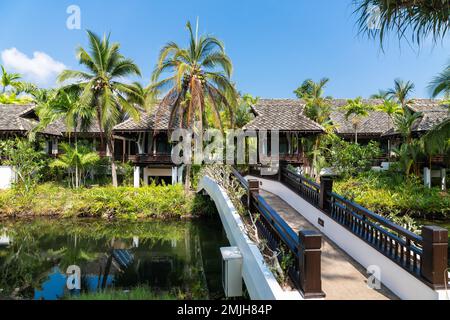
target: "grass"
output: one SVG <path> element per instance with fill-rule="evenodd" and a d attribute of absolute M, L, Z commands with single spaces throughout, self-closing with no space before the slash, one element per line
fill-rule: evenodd
<path fill-rule="evenodd" d="M 78 190 L 70 189 L 56 184 L 49 183 L 38 186 L 32 193 L 24 195 L 13 190 L 0 191 L 0 217 L 31 217 L 42 216 L 73 217 L 117 218 L 126 219 L 153 218 L 162 219 L 181 218 L 211 214 L 214 207 L 209 200 L 203 197 L 185 193 L 183 186 L 179 185 L 155 186 L 149 186 L 137 189 L 130 187 L 97 187 L 90 189 L 83 188 Z"/>
<path fill-rule="evenodd" d="M 179 298 L 175 295 L 165 292 L 157 293 L 153 292 L 148 288 L 144 286 L 140 286 L 129 290 L 106 290 L 101 292 L 87 293 L 83 293 L 78 296 L 73 296 L 66 298 L 69 300 L 94 301 L 101 300 L 99 301 L 116 300 L 137 300 L 135 301 L 144 300 L 176 300 Z"/>
<path fill-rule="evenodd" d="M 450 219 L 450 196 L 447 192 L 443 192 L 438 188 L 426 188 L 419 178 L 411 177 L 406 179 L 403 175 L 390 172 L 365 172 L 356 177 L 335 182 L 334 191 L 348 198 L 377 213 L 387 216 L 393 214 L 399 216 L 409 216 L 422 219 L 431 219 L 446 220 Z"/>

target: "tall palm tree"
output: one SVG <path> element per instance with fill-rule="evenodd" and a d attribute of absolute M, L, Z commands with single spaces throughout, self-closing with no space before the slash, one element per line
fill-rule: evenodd
<path fill-rule="evenodd" d="M 345 113 L 345 118 L 348 122 L 350 117 L 355 131 L 355 143 L 358 144 L 358 128 L 363 118 L 369 116 L 369 111 L 373 110 L 372 107 L 364 103 L 361 97 L 356 98 L 352 100 L 352 99 L 348 100 L 346 105 L 341 108 Z"/>
<path fill-rule="evenodd" d="M 394 82 L 394 88 L 388 90 L 387 93 L 389 98 L 394 100 L 402 106 L 403 110 L 406 110 L 407 105 L 412 101 L 409 98 L 411 94 L 414 90 L 415 86 L 411 81 L 406 81 L 406 82 L 400 79 L 396 79 Z"/>
<path fill-rule="evenodd" d="M 402 0 L 354 0 L 356 7 L 355 12 L 359 17 L 357 22 L 360 32 L 366 34 L 372 38 L 379 38 L 381 45 L 390 32 L 396 32 L 399 39 L 404 38 L 409 32 L 413 42 L 419 44 L 424 40 L 431 36 L 434 42 L 444 38 L 448 31 L 450 26 L 450 2 L 445 0 L 416 0 L 412 1 Z M 373 27 L 368 23 L 372 18 L 379 19 L 378 24 Z"/>
<path fill-rule="evenodd" d="M 422 115 L 421 113 L 413 112 L 407 109 L 401 114 L 394 115 L 394 123 L 397 130 L 403 137 L 405 140 L 406 144 L 411 144 L 413 140 L 412 132 L 413 128 L 413 126 L 416 122 Z"/>
<path fill-rule="evenodd" d="M 322 78 L 318 83 L 310 79 L 305 80 L 299 88 L 293 92 L 299 97 L 297 98 L 305 100 L 305 115 L 312 120 L 322 125 L 327 124 L 329 120 L 331 111 L 330 97 L 323 97 L 326 85 L 331 81 L 327 78 Z M 318 178 L 320 151 L 320 147 L 322 139 L 322 135 L 319 135 L 314 138 L 314 143 L 310 144 L 313 148 L 309 153 L 313 155 L 312 164 L 312 174 Z"/>
<path fill-rule="evenodd" d="M 138 109 L 134 103 L 130 103 L 130 100 L 143 102 L 140 89 L 134 84 L 127 84 L 119 80 L 128 76 L 141 76 L 140 70 L 133 61 L 124 57 L 120 52 L 120 45 L 117 43 L 110 43 L 109 36 L 105 35 L 102 39 L 91 31 L 87 31 L 90 45 L 89 53 L 83 47 L 77 48 L 77 55 L 80 65 L 85 67 L 87 71 L 64 70 L 59 76 L 57 80 L 61 83 L 70 80 L 75 82 L 64 87 L 66 91 L 74 91 L 79 93 L 81 104 L 95 108 L 96 116 L 101 132 L 101 144 L 105 143 L 111 155 L 112 185 L 118 187 L 117 176 L 117 171 L 114 156 L 114 149 L 113 128 L 127 116 L 131 117 L 138 122 L 139 118 L 139 113 Z"/>
<path fill-rule="evenodd" d="M 205 119 L 206 104 L 209 103 L 215 119 L 215 125 L 223 131 L 223 127 L 220 115 L 220 110 L 226 110 L 230 115 L 231 127 L 234 127 L 234 108 L 238 96 L 234 86 L 230 80 L 233 68 L 230 58 L 226 55 L 223 43 L 217 38 L 207 35 L 198 36 L 198 30 L 194 33 L 189 21 L 186 26 L 190 36 L 188 48 L 183 48 L 173 42 L 167 43 L 160 52 L 158 62 L 152 76 L 152 83 L 149 88 L 150 95 L 154 97 L 163 94 L 159 109 L 161 113 L 166 108 L 172 108 L 170 114 L 169 129 L 172 129 L 176 119 L 180 117 L 179 126 L 186 128 L 192 128 L 196 122 L 198 131 L 202 135 Z M 186 188 L 189 188 L 191 165 L 186 165 Z M 159 117 L 158 111 L 155 118 Z"/>
<path fill-rule="evenodd" d="M 438 95 L 443 94 L 447 97 L 450 97 L 450 61 L 449 63 L 446 67 L 443 72 L 436 76 L 432 81 L 430 85 L 430 89 L 432 90 L 432 95 L 433 97 L 437 97 Z"/>
<path fill-rule="evenodd" d="M 6 91 L 7 87 L 11 87 L 16 88 L 20 86 L 20 81 L 18 81 L 22 78 L 20 74 L 16 73 L 8 73 L 2 65 L 1 67 L 1 81 L 0 83 L 2 87 L 2 93 L 4 94 Z"/>

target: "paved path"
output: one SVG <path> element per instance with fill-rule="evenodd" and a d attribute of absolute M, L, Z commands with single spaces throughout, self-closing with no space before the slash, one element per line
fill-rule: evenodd
<path fill-rule="evenodd" d="M 326 299 L 335 300 L 389 300 L 398 298 L 384 286 L 379 290 L 370 289 L 367 285 L 367 275 L 364 268 L 342 250 L 323 234 L 322 259 L 322 286 L 323 290 L 326 294 Z M 283 200 L 274 194 L 262 190 L 261 194 L 270 206 L 277 211 L 280 215 L 290 226 L 296 232 L 303 229 L 315 230 L 320 231 L 311 224 L 298 212 Z"/>

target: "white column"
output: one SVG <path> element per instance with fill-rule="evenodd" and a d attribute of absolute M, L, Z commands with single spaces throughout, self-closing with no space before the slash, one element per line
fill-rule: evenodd
<path fill-rule="evenodd" d="M 446 168 L 441 168 L 441 187 L 442 191 L 446 191 L 447 190 L 446 181 Z"/>
<path fill-rule="evenodd" d="M 424 170 L 423 176 L 424 180 L 424 185 L 429 188 L 431 188 L 431 170 L 429 168 L 425 167 Z"/>
<path fill-rule="evenodd" d="M 135 188 L 139 188 L 140 186 L 140 168 L 139 166 L 135 166 L 134 169 L 134 186 Z"/>
<path fill-rule="evenodd" d="M 177 167 L 172 167 L 172 184 L 174 185 L 178 183 L 178 171 Z"/>

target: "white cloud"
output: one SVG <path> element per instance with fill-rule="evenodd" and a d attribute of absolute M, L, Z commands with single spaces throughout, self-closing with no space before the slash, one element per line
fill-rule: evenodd
<path fill-rule="evenodd" d="M 29 57 L 25 54 L 15 48 L 11 48 L 2 51 L 0 55 L 4 66 L 7 71 L 20 73 L 26 80 L 34 82 L 39 85 L 42 86 L 54 85 L 56 77 L 62 71 L 67 67 L 61 62 L 57 61 L 47 54 L 46 53 L 37 51 L 33 53 L 33 57 Z"/>

